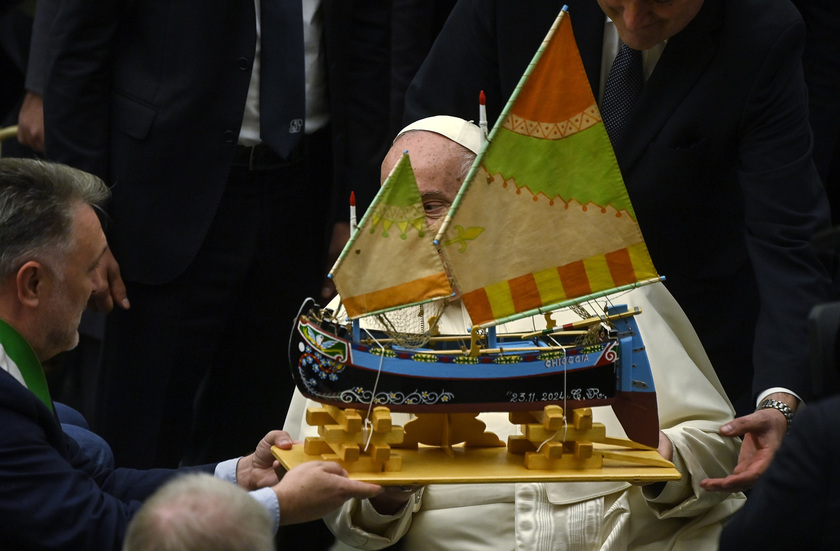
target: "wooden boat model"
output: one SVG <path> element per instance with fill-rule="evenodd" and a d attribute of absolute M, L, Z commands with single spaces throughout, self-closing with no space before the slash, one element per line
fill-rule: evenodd
<path fill-rule="evenodd" d="M 341 297 L 340 309 L 305 305 L 297 322 L 290 348 L 293 375 L 301 394 L 330 408 L 312 413 L 322 438 L 307 451 L 343 461 L 376 446 L 401 445 L 402 435 L 393 435 L 391 423 L 383 421 L 378 441 L 361 428 L 379 407 L 425 416 L 445 414 L 444 432 L 451 435 L 450 420 L 461 414 L 507 410 L 515 423 L 530 424 L 516 412 L 534 412 L 534 425 L 529 445 L 537 446 L 545 430 L 556 431 L 556 408 L 561 406 L 560 423 L 578 430 L 582 440 L 609 441 L 584 421 L 589 407 L 610 405 L 631 441 L 621 441 L 630 447 L 657 448 L 659 429 L 654 383 L 632 306 L 612 305 L 586 319 L 555 326 L 550 313 L 660 280 L 652 264 L 586 77 L 565 11 L 558 18 L 477 157 L 438 234 L 432 239 L 408 155 L 404 154 L 360 222 L 331 273 Z M 441 315 L 463 305 L 470 332 L 439 330 Z M 541 323 L 526 331 L 497 330 L 535 317 Z M 389 455 L 383 452 L 368 468 L 385 472 Z M 549 80 L 567 83 L 563 91 L 539 88 Z M 412 439 L 413 444 L 441 442 L 436 434 Z M 447 450 L 453 442 L 447 435 L 441 443 Z M 331 427 L 340 425 L 344 432 L 337 436 Z M 578 460 L 587 454 L 575 447 Z M 669 464 L 660 458 L 652 464 Z"/>
<path fill-rule="evenodd" d="M 420 414 L 491 411 L 535 411 L 550 405 L 564 405 L 566 410 L 611 405 L 630 439 L 654 447 L 658 441 L 658 421 L 654 384 L 641 336 L 633 316 L 640 311 L 628 311 L 626 306 L 611 307 L 605 316 L 591 318 L 569 326 L 532 332 L 479 337 L 480 348 L 471 354 L 472 335 L 433 336 L 423 348 L 408 348 L 397 344 L 386 334 L 376 331 L 358 339 L 328 311 L 314 307 L 299 319 L 295 337 L 300 354 L 294 374 L 296 384 L 303 394 L 314 401 L 338 407 L 366 409 L 370 404 L 388 407 L 390 411 Z"/>

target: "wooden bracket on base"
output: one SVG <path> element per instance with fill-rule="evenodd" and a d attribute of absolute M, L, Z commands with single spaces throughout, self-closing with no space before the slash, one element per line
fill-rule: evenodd
<path fill-rule="evenodd" d="M 324 460 L 339 462 L 348 472 L 372 472 L 399 471 L 402 465 L 400 456 L 391 451 L 392 445 L 402 442 L 404 435 L 403 427 L 392 425 L 389 409 L 385 407 L 377 407 L 373 409 L 366 425 L 364 416 L 360 410 L 352 409 L 342 409 L 329 405 L 316 408 L 307 408 L 306 417 L 307 424 L 318 427 L 318 437 L 306 437 L 303 451 L 308 455 L 318 455 Z"/>
<path fill-rule="evenodd" d="M 410 449 L 416 449 L 419 444 L 442 447 L 451 455 L 451 447 L 460 443 L 469 448 L 494 447 L 504 447 L 504 442 L 497 437 L 494 433 L 487 431 L 485 423 L 477 419 L 478 413 L 459 413 L 443 414 L 428 413 L 419 414 L 405 425 L 405 437 L 402 443 L 398 447 Z"/>
<path fill-rule="evenodd" d="M 505 447 L 504 443 L 477 418 L 480 413 L 419 414 L 403 427 L 393 425 L 389 408 L 375 407 L 366 420 L 364 411 L 326 406 L 307 408 L 306 419 L 309 424 L 318 427 L 318 437 L 307 437 L 303 447 L 304 455 L 311 458 L 337 462 L 350 473 L 369 473 L 377 477 L 382 473 L 402 473 L 404 458 L 393 450 L 400 449 L 413 461 L 429 447 L 438 447 L 451 459 L 462 460 L 471 465 L 477 456 L 485 457 L 490 448 Z M 631 463 L 647 467 L 660 467 L 673 470 L 673 465 L 649 448 L 626 439 L 607 437 L 605 425 L 593 422 L 591 408 L 574 409 L 566 416 L 560 406 L 550 405 L 540 411 L 510 412 L 510 422 L 519 425 L 521 434 L 508 437 L 507 450 L 498 450 L 502 454 L 523 455 L 522 465 L 526 471 L 550 471 L 565 476 L 604 469 L 604 459 Z M 413 481 L 418 465 L 409 466 Z M 452 449 L 458 445 L 458 454 Z"/>
<path fill-rule="evenodd" d="M 523 412 L 510 412 L 509 417 L 511 422 L 520 425 L 521 435 L 510 436 L 508 440 L 508 449 L 510 453 L 524 455 L 524 466 L 528 469 L 550 470 L 563 469 L 602 469 L 604 458 L 615 459 L 657 467 L 673 467 L 671 463 L 662 458 L 651 458 L 649 454 L 634 454 L 631 450 L 652 449 L 629 440 L 607 437 L 605 425 L 593 422 L 591 408 L 581 408 L 572 410 L 570 420 L 565 417 L 561 407 L 553 405 L 545 407 L 543 411 Z M 594 443 L 604 444 L 624 448 L 612 450 L 600 447 L 596 449 Z"/>
<path fill-rule="evenodd" d="M 509 437 L 508 446 L 509 453 L 524 454 L 524 466 L 528 469 L 582 469 L 601 468 L 603 464 L 603 456 L 599 453 L 595 454 L 593 442 L 603 442 L 606 438 L 606 430 L 603 424 L 593 423 L 591 408 L 572 409 L 571 424 L 564 415 L 561 407 L 553 405 L 545 407 L 543 411 L 527 412 L 512 412 L 509 416 L 512 423 L 520 424 L 522 434 Z"/>

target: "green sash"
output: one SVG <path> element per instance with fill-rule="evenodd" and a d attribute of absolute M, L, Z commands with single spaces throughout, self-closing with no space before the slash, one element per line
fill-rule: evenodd
<path fill-rule="evenodd" d="M 8 356 L 17 366 L 23 377 L 26 387 L 32 392 L 53 412 L 53 406 L 44 372 L 40 363 L 28 342 L 13 328 L 5 322 L 0 319 L 0 341 Z"/>

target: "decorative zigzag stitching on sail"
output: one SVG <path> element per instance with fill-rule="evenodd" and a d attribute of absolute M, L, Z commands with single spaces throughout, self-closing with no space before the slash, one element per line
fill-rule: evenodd
<path fill-rule="evenodd" d="M 371 223 L 369 231 L 372 234 L 376 232 L 377 228 L 381 226 L 382 237 L 388 237 L 390 229 L 394 224 L 399 228 L 401 239 L 406 239 L 408 230 L 411 226 L 417 231 L 419 238 L 425 235 L 424 227 L 425 219 L 425 214 L 422 204 L 399 207 L 385 204 L 377 205 L 371 214 Z"/>
<path fill-rule="evenodd" d="M 565 121 L 553 122 L 539 122 L 526 119 L 511 112 L 505 121 L 503 127 L 518 134 L 543 139 L 555 140 L 562 139 L 603 122 L 602 121 L 597 105 L 593 103 L 587 109 Z"/>

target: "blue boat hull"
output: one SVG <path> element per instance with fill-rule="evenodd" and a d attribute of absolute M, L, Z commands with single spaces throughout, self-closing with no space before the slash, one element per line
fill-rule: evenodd
<path fill-rule="evenodd" d="M 653 447 L 657 446 L 659 429 L 654 385 L 647 358 L 635 321 L 630 317 L 615 321 L 616 331 L 601 342 L 584 346 L 568 345 L 562 352 L 538 339 L 512 341 L 498 336 L 498 351 L 483 353 L 474 359 L 460 352 L 457 343 L 439 343 L 455 349 L 408 349 L 372 346 L 353 341 L 345 328 L 316 320 L 318 316 L 302 315 L 298 321 L 295 337 L 298 360 L 292 363 L 295 382 L 302 393 L 312 400 L 344 408 L 366 408 L 372 403 L 400 412 L 425 413 L 540 410 L 547 405 L 561 405 L 568 411 L 575 408 L 611 405 L 630 439 Z M 615 307 L 615 311 L 626 311 L 626 307 Z"/>

